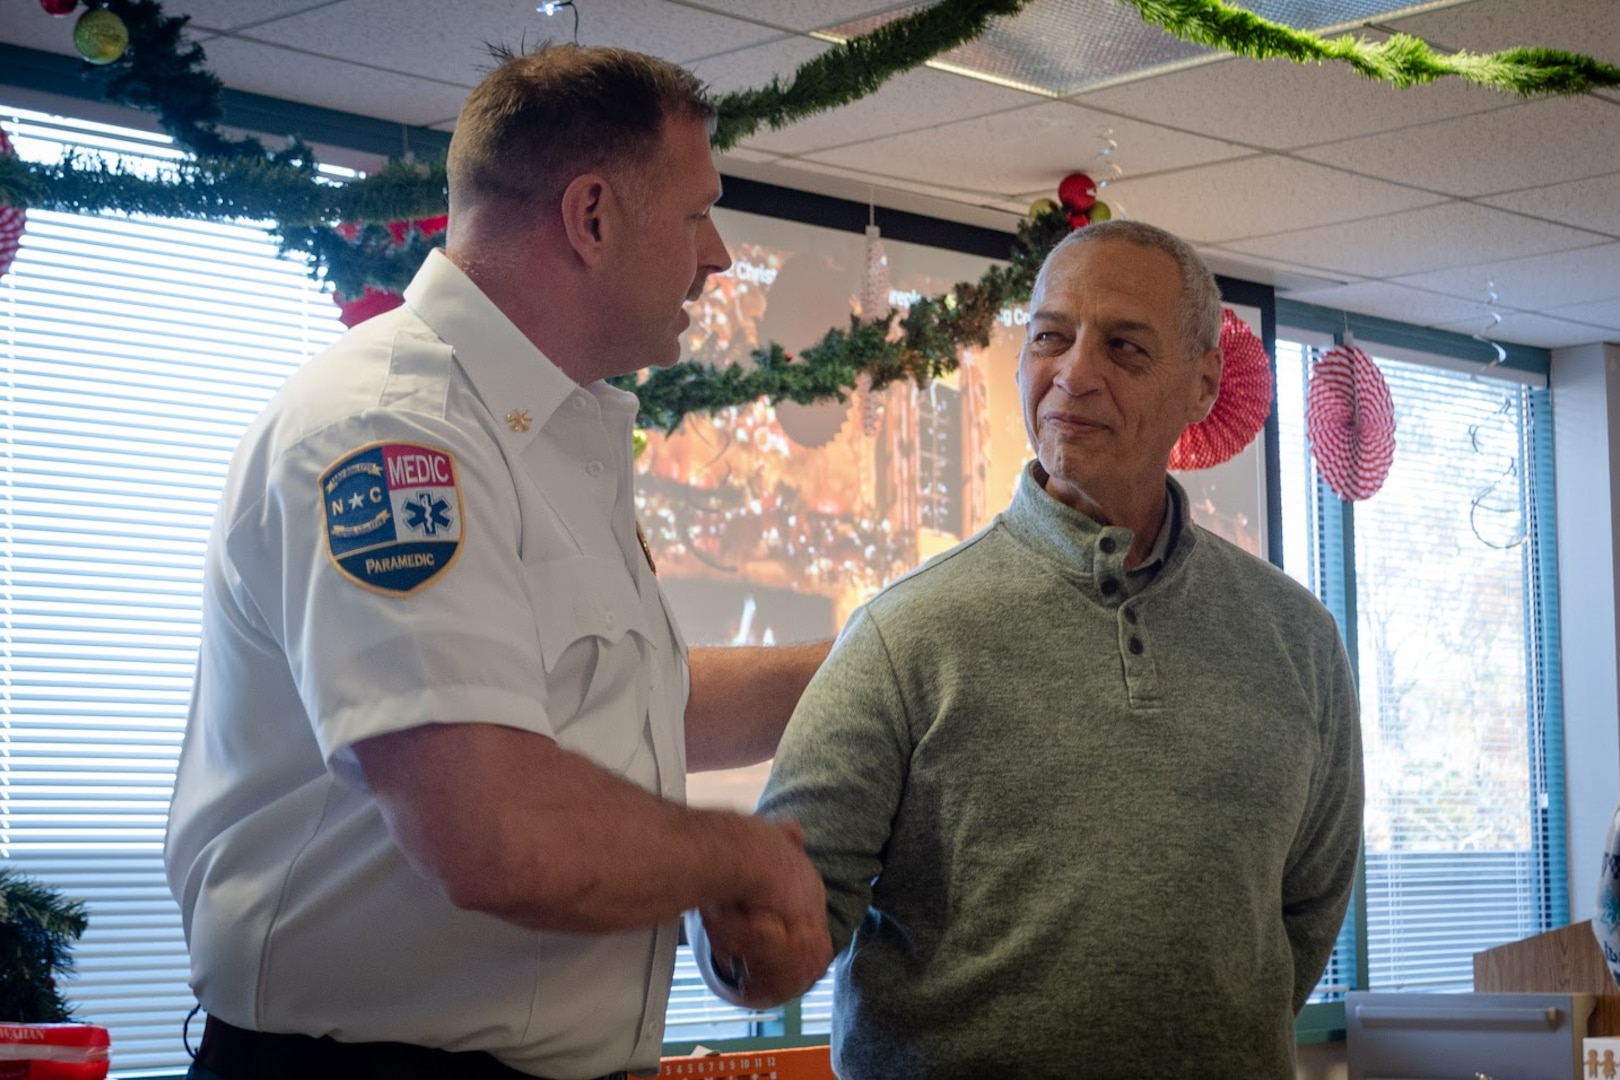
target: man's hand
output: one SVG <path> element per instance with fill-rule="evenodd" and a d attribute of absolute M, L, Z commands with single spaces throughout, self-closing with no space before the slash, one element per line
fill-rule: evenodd
<path fill-rule="evenodd" d="M 804 832 L 796 822 L 761 823 L 781 835 L 780 865 L 764 875 L 765 889 L 740 901 L 703 907 L 701 914 L 716 973 L 735 987 L 734 1002 L 752 1008 L 766 1008 L 800 996 L 821 978 L 834 957 L 827 924 L 825 893 L 820 876 L 803 853 Z"/>

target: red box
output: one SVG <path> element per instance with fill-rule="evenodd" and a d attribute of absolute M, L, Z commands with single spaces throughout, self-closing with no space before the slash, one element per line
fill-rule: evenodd
<path fill-rule="evenodd" d="M 107 1028 L 83 1024 L 29 1024 L 0 1022 L 0 1080 L 102 1080 L 108 1074 L 110 1038 Z"/>

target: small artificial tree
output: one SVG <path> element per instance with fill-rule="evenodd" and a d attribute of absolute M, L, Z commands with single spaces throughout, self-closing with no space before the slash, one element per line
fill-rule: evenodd
<path fill-rule="evenodd" d="M 54 890 L 8 868 L 0 866 L 0 1022 L 48 1023 L 72 1021 L 70 1006 L 57 988 L 57 976 L 72 971 L 71 948 L 87 928 L 88 920 L 83 902 L 67 900 Z"/>

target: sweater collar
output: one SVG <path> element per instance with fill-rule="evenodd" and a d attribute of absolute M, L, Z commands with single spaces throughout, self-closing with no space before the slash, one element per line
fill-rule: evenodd
<path fill-rule="evenodd" d="M 1014 499 L 1002 517 L 1007 526 L 1023 540 L 1084 577 L 1098 580 L 1110 577 L 1131 593 L 1172 565 L 1180 562 L 1195 543 L 1195 530 L 1189 528 L 1190 510 L 1187 493 L 1173 477 L 1165 475 L 1169 506 L 1154 547 L 1140 566 L 1126 572 L 1122 564 L 1134 538 L 1134 531 L 1122 526 L 1104 525 L 1048 494 L 1037 475 L 1038 462 L 1030 461 L 1023 470 Z"/>

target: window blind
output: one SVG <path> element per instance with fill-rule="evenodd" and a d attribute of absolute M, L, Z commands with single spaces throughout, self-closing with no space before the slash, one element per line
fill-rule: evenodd
<path fill-rule="evenodd" d="M 88 905 L 89 929 L 74 951 L 78 974 L 62 987 L 81 1020 L 110 1027 L 114 1070 L 123 1075 L 183 1070 L 182 1022 L 193 1004 L 179 914 L 164 879 L 160 848 L 197 648 L 202 561 L 209 525 L 232 450 L 242 431 L 288 374 L 341 331 L 332 301 L 255 226 L 30 212 L 18 258 L 0 282 L 0 699 L 0 859 Z M 0 109 L 0 119 L 21 157 L 48 162 L 70 151 L 100 155 L 139 170 L 178 156 L 163 137 L 15 109 Z"/>
<path fill-rule="evenodd" d="M 1367 780 L 1363 979 L 1371 989 L 1466 990 L 1472 987 L 1472 953 L 1561 924 L 1564 910 L 1561 816 L 1550 810 L 1561 752 L 1557 707 L 1556 614 L 1548 615 L 1557 584 L 1552 557 L 1551 451 L 1548 391 L 1502 372 L 1448 362 L 1385 358 L 1365 342 L 1389 385 L 1396 409 L 1397 447 L 1391 474 L 1376 495 L 1347 507 L 1324 485 L 1288 462 L 1309 459 L 1302 420 L 1283 425 L 1286 551 L 1310 550 L 1304 568 L 1288 567 L 1335 611 L 1357 664 Z M 1310 360 L 1319 345 L 1278 342 L 1279 409 L 1301 415 Z M 1340 981 L 1356 973 L 1354 936 L 1343 940 L 1329 975 Z"/>

